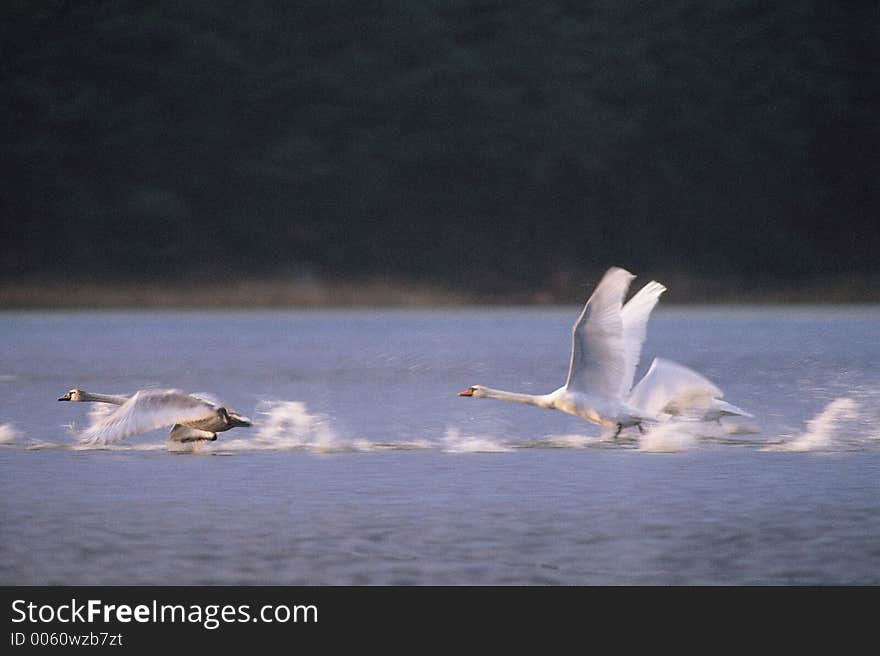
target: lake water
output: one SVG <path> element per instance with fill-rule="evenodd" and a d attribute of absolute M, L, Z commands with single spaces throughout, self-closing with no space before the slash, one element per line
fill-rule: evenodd
<path fill-rule="evenodd" d="M 106 584 L 476 584 L 880 584 L 880 308 L 660 308 L 652 317 L 638 377 L 655 355 L 670 358 L 701 371 L 724 390 L 726 399 L 756 415 L 748 422 L 659 427 L 642 436 L 631 431 L 615 441 L 598 427 L 558 412 L 456 395 L 472 383 L 535 394 L 552 391 L 566 379 L 571 324 L 581 308 L 420 311 L 378 311 L 2 313 L 0 323 L 0 584 Z M 214 394 L 255 421 L 253 427 L 226 432 L 194 454 L 168 453 L 163 430 L 135 437 L 108 449 L 80 449 L 71 432 L 87 425 L 89 405 L 55 401 L 73 385 L 94 392 L 123 393 L 154 385 Z"/>

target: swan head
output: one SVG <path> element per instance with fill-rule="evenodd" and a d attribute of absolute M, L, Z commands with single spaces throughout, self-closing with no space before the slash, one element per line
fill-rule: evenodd
<path fill-rule="evenodd" d="M 467 397 L 480 397 L 485 396 L 485 392 L 483 387 L 479 385 L 472 385 L 465 390 L 458 393 L 458 396 Z"/>
<path fill-rule="evenodd" d="M 250 419 L 246 417 L 233 412 L 231 414 L 226 408 L 221 406 L 216 411 L 226 427 L 230 428 L 235 427 L 249 427 L 253 424 Z"/>
<path fill-rule="evenodd" d="M 223 422 L 224 426 L 229 426 L 231 423 L 231 419 L 229 414 L 226 408 L 221 406 L 222 407 L 217 408 L 217 413 Z"/>
<path fill-rule="evenodd" d="M 84 392 L 77 388 L 73 388 L 65 394 L 57 399 L 59 401 L 68 401 L 79 402 L 84 401 Z"/>

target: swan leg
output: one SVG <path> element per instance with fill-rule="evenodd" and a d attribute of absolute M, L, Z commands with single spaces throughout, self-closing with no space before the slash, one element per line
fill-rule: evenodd
<path fill-rule="evenodd" d="M 617 424 L 617 429 L 614 435 L 614 439 L 617 439 L 621 432 L 624 426 L 620 423 Z"/>
<path fill-rule="evenodd" d="M 639 433 L 643 435 L 645 432 L 645 431 L 641 423 L 642 422 L 640 422 L 636 424 L 636 425 L 639 431 Z"/>

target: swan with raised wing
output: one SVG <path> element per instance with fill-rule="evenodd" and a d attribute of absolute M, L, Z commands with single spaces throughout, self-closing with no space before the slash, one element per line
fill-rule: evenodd
<path fill-rule="evenodd" d="M 567 380 L 563 386 L 549 394 L 537 395 L 510 392 L 477 385 L 469 387 L 458 396 L 495 399 L 528 404 L 547 409 L 556 409 L 608 428 L 616 428 L 615 437 L 626 427 L 637 426 L 641 432 L 643 422 L 664 420 L 671 416 L 689 414 L 699 407 L 701 418 L 707 419 L 726 414 L 748 414 L 720 400 L 721 390 L 698 373 L 671 361 L 656 359 L 648 373 L 635 388 L 631 389 L 645 339 L 649 315 L 667 288 L 655 281 L 649 282 L 624 305 L 623 301 L 634 276 L 623 268 L 612 267 L 605 274 L 586 303 L 572 330 L 572 347 Z"/>
<path fill-rule="evenodd" d="M 110 404 L 118 406 L 115 410 L 100 414 L 80 436 L 80 441 L 87 444 L 105 444 L 115 442 L 130 436 L 171 425 L 168 437 L 169 444 L 217 440 L 217 433 L 237 427 L 251 426 L 251 419 L 228 409 L 210 396 L 189 394 L 177 389 L 142 389 L 129 396 L 90 393 L 73 387 L 57 401 L 92 402 Z"/>

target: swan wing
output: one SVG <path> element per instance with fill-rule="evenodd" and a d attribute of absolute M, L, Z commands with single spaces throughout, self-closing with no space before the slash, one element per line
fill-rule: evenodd
<path fill-rule="evenodd" d="M 708 408 L 714 400 L 723 397 L 723 391 L 702 375 L 683 365 L 661 358 L 655 358 L 646 374 L 633 389 L 628 401 L 630 405 L 647 414 L 656 416 L 661 413 L 679 415 Z"/>
<path fill-rule="evenodd" d="M 624 371 L 620 392 L 621 396 L 626 396 L 632 388 L 635 374 L 641 355 L 642 347 L 646 338 L 648 319 L 652 311 L 657 304 L 662 293 L 666 291 L 666 287 L 655 281 L 651 281 L 639 290 L 623 307 L 621 313 L 623 325 L 624 363 Z"/>
<path fill-rule="evenodd" d="M 81 442 L 91 444 L 104 444 L 118 441 L 127 437 L 178 423 L 194 421 L 211 417 L 216 411 L 213 405 L 178 390 L 165 390 L 151 389 L 136 392 L 130 399 L 110 413 L 96 419 L 80 436 Z"/>
<path fill-rule="evenodd" d="M 223 405 L 220 399 L 215 395 L 211 393 L 205 392 L 196 392 L 189 395 L 193 397 L 206 403 L 219 407 Z"/>
<path fill-rule="evenodd" d="M 621 313 L 623 299 L 634 276 L 622 268 L 613 267 L 607 271 L 586 303 L 582 312 L 572 329 L 572 350 L 566 387 L 571 390 L 604 398 L 616 399 L 620 397 L 621 382 L 625 371 L 623 324 Z"/>

